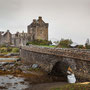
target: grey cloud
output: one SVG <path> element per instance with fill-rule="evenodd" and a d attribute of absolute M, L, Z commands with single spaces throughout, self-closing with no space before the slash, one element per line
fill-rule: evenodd
<path fill-rule="evenodd" d="M 50 24 L 49 27 L 49 38 L 54 38 L 58 39 L 63 38 L 71 38 L 75 41 L 79 43 L 81 43 L 85 42 L 86 38 L 89 38 L 90 36 L 90 0 L 0 0 L 0 28 L 3 30 L 10 29 L 12 33 L 13 32 L 17 32 L 15 31 L 19 30 L 21 31 L 24 30 L 26 31 L 27 25 L 31 23 L 33 18 L 37 18 L 39 15 L 43 17 L 44 20 Z"/>

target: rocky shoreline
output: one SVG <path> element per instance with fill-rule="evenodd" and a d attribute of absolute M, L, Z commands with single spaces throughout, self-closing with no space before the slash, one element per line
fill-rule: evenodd
<path fill-rule="evenodd" d="M 24 90 L 43 90 L 41 89 L 45 90 L 49 90 L 49 88 L 53 86 L 53 87 L 59 85 L 59 84 L 64 85 L 68 84 L 67 81 L 68 80 L 64 77 L 56 76 L 49 74 L 47 73 L 49 72 L 44 71 L 41 67 L 36 64 L 30 64 L 28 65 L 21 61 L 24 61 L 22 60 L 17 56 L 0 56 L 0 58 L 9 58 L 14 57 L 12 58 L 17 58 L 19 59 L 12 61 L 14 60 L 5 60 L 5 61 L 3 64 L 1 60 L 0 65 L 0 74 L 1 78 L 3 76 L 8 77 L 6 76 L 10 75 L 14 77 L 17 77 L 24 78 L 24 81 L 21 83 L 24 84 L 24 82 L 28 82 L 28 87 Z M 4 88 L 6 87 L 1 87 L 0 89 L 3 88 Z M 44 86 L 48 86 L 44 88 L 43 88 Z M 8 90 L 7 88 L 6 90 Z M 39 87 L 41 88 L 38 88 Z"/>
<path fill-rule="evenodd" d="M 56 82 L 58 80 L 59 82 L 59 78 L 56 78 L 58 77 L 48 75 L 48 72 L 46 72 L 40 68 L 37 64 L 27 65 L 23 63 L 23 62 L 19 60 L 20 61 L 16 61 L 12 62 L 14 61 L 10 62 L 7 62 L 1 65 L 0 68 L 0 75 L 7 75 L 8 74 L 21 77 L 24 77 L 28 80 L 32 82 L 30 83 L 39 83 L 50 82 L 54 82 L 52 81 L 56 79 Z"/>

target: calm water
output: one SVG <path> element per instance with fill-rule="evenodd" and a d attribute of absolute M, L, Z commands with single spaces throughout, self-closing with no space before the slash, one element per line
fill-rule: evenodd
<path fill-rule="evenodd" d="M 0 58 L 0 60 L 18 60 L 20 58 Z"/>
<path fill-rule="evenodd" d="M 0 76 L 0 87 L 6 87 L 6 89 L 0 89 L 1 90 L 23 90 L 28 87 L 28 82 L 26 82 L 25 83 L 24 78 L 19 77 L 15 77 L 11 75 L 7 75 L 3 76 Z"/>

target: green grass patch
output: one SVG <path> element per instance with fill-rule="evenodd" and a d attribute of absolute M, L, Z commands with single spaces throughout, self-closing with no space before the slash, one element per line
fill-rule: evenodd
<path fill-rule="evenodd" d="M 90 90 L 90 84 L 69 84 L 67 85 L 55 88 L 51 88 L 51 90 Z"/>
<path fill-rule="evenodd" d="M 38 45 L 36 46 L 48 47 L 52 47 L 53 48 L 57 46 L 52 45 Z"/>
<path fill-rule="evenodd" d="M 12 48 L 12 53 L 18 53 L 19 52 L 19 48 Z"/>
<path fill-rule="evenodd" d="M 15 53 L 19 53 L 19 48 L 7 47 L 0 47 L 0 53 L 2 54 Z"/>
<path fill-rule="evenodd" d="M 47 40 L 42 40 L 38 39 L 27 43 L 26 45 L 32 44 L 33 45 L 48 45 L 52 44 L 52 42 Z"/>

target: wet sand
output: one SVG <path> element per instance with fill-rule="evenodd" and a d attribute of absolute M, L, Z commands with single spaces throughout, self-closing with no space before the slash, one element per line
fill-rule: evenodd
<path fill-rule="evenodd" d="M 0 90 L 22 90 L 26 89 L 29 85 L 28 86 L 29 83 L 24 81 L 24 78 L 20 77 L 16 77 L 11 75 L 2 75 L 4 76 L 0 76 Z"/>
<path fill-rule="evenodd" d="M 51 88 L 60 87 L 64 85 L 67 85 L 69 83 L 65 82 L 54 82 L 52 83 L 48 83 L 38 84 L 34 85 L 36 84 L 30 85 L 30 87 L 26 89 L 24 90 L 50 90 Z"/>

